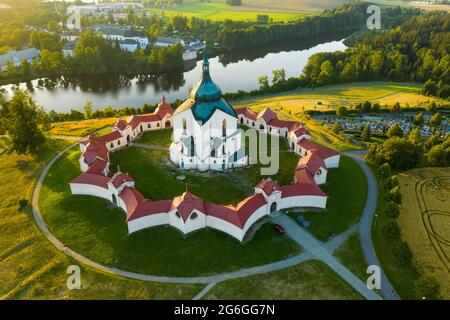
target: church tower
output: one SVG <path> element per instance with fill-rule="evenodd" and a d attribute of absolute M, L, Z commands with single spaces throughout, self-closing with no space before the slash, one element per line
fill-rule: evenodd
<path fill-rule="evenodd" d="M 205 50 L 202 68 L 202 74 L 201 78 L 191 91 L 188 99 L 178 107 L 172 117 L 173 131 L 173 141 L 170 148 L 170 159 L 184 169 L 197 169 L 201 171 L 211 170 L 222 171 L 247 164 L 247 157 L 242 147 L 241 138 L 241 131 L 238 125 L 238 117 L 233 107 L 223 98 L 221 89 L 213 81 L 210 74 L 208 57 Z"/>

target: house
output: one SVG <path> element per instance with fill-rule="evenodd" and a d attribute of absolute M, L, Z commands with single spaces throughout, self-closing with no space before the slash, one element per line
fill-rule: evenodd
<path fill-rule="evenodd" d="M 2 55 L 0 55 L 0 70 L 4 71 L 7 70 L 8 61 L 12 61 L 12 62 L 15 67 L 19 67 L 24 60 L 29 61 L 27 62 L 32 63 L 35 59 L 39 58 L 40 53 L 37 49 L 32 47 L 27 49 L 21 50 L 18 51 L 14 50 Z"/>
<path fill-rule="evenodd" d="M 133 52 L 139 48 L 146 49 L 149 43 L 148 36 L 147 38 L 146 34 L 131 27 L 125 27 L 118 25 L 100 25 L 98 26 L 94 26 L 95 31 L 102 34 L 103 38 L 114 42 L 117 41 L 119 42 L 119 46 L 124 50 L 131 52 Z"/>
<path fill-rule="evenodd" d="M 183 46 L 185 46 L 185 41 L 179 38 L 163 37 L 158 37 L 155 39 L 154 46 L 159 47 L 169 47 L 179 43 Z"/>
<path fill-rule="evenodd" d="M 193 49 L 189 48 L 191 47 L 186 47 L 185 51 L 183 53 L 182 57 L 184 61 L 196 60 L 197 58 L 197 51 Z"/>
<path fill-rule="evenodd" d="M 69 41 L 65 43 L 62 47 L 62 51 L 65 58 L 72 57 L 74 56 L 74 53 L 77 42 L 77 40 L 72 40 L 74 41 Z"/>

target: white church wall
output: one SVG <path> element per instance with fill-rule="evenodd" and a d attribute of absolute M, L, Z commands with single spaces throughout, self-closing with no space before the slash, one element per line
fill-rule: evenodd
<path fill-rule="evenodd" d="M 340 155 L 339 154 L 325 159 L 324 160 L 325 164 L 327 167 L 328 168 L 338 168 L 339 166 L 340 159 Z"/>
<path fill-rule="evenodd" d="M 244 235 L 247 231 L 256 221 L 269 214 L 269 208 L 267 204 L 266 204 L 262 206 L 253 213 L 246 222 L 243 229 L 243 230 Z"/>
<path fill-rule="evenodd" d="M 324 208 L 326 207 L 327 197 L 325 196 L 294 196 L 292 197 L 288 197 L 280 199 L 277 204 L 278 206 L 278 210 L 287 209 L 285 208 L 304 207 Z"/>
<path fill-rule="evenodd" d="M 186 234 L 196 230 L 198 230 L 206 227 L 206 215 L 198 210 L 194 210 L 184 224 L 184 233 Z M 193 219 L 194 213 L 198 216 L 194 218 Z"/>
<path fill-rule="evenodd" d="M 97 186 L 88 184 L 74 183 L 70 183 L 70 186 L 72 194 L 83 195 L 88 195 L 98 197 L 105 199 L 109 201 L 112 201 L 112 192 L 104 188 Z"/>
<path fill-rule="evenodd" d="M 240 241 L 242 241 L 244 234 L 243 230 L 232 224 L 226 221 L 213 216 L 208 215 L 206 218 L 206 223 L 207 227 L 213 228 L 221 231 L 239 240 Z"/>
<path fill-rule="evenodd" d="M 169 217 L 167 213 L 163 212 L 146 216 L 130 221 L 127 223 L 128 227 L 128 233 L 130 234 L 146 228 L 158 226 L 165 225 L 169 224 Z"/>

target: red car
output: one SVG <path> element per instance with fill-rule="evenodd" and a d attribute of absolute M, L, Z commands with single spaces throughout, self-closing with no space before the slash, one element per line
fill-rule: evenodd
<path fill-rule="evenodd" d="M 284 234 L 285 232 L 284 228 L 281 225 L 277 224 L 273 224 L 273 227 L 275 230 L 276 231 L 280 234 Z"/>

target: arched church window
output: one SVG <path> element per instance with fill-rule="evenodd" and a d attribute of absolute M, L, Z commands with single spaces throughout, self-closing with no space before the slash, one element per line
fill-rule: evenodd
<path fill-rule="evenodd" d="M 225 143 L 222 147 L 222 154 L 225 155 L 226 154 Z"/>
<path fill-rule="evenodd" d="M 225 137 L 226 137 L 226 133 L 227 123 L 225 119 L 224 119 L 222 123 L 222 136 Z"/>
<path fill-rule="evenodd" d="M 179 212 L 177 210 L 175 214 L 177 218 L 181 218 L 181 216 Z"/>
<path fill-rule="evenodd" d="M 190 219 L 193 220 L 197 218 L 198 216 L 199 215 L 195 212 L 194 211 L 191 215 Z"/>
<path fill-rule="evenodd" d="M 322 174 L 322 170 L 320 168 L 317 172 L 317 174 L 318 176 Z"/>
<path fill-rule="evenodd" d="M 191 149 L 190 151 L 191 155 L 189 156 L 193 157 L 195 152 L 195 141 L 193 137 L 191 137 Z"/>
<path fill-rule="evenodd" d="M 185 118 L 183 118 L 182 121 L 183 131 L 186 132 L 187 128 L 187 122 Z"/>

